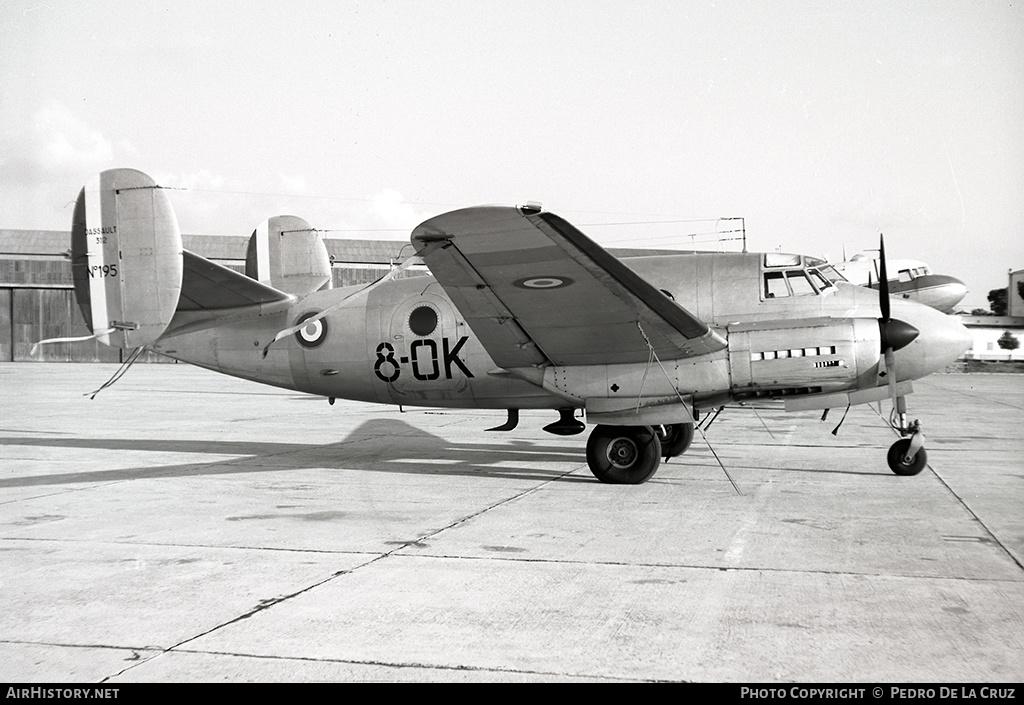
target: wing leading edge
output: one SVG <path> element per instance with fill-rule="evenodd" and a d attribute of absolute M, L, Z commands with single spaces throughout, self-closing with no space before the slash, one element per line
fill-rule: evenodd
<path fill-rule="evenodd" d="M 647 362 L 652 349 L 663 360 L 693 357 L 725 348 L 728 343 L 708 326 L 557 215 L 512 207 L 475 207 L 450 212 L 425 221 L 412 232 L 412 243 L 498 365 L 509 369 L 547 363 L 560 366 Z"/>

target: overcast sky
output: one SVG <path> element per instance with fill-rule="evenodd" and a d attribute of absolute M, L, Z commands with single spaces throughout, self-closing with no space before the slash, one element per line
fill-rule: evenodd
<path fill-rule="evenodd" d="M 246 234 L 268 215 L 297 214 L 334 237 L 407 238 L 409 230 L 425 218 L 463 205 L 541 203 L 606 245 L 688 246 L 697 233 L 731 229 L 713 218 L 744 216 L 750 249 L 800 252 L 838 258 L 876 245 L 884 231 L 889 257 L 916 257 L 968 283 L 967 305 L 987 307 L 987 290 L 1006 285 L 1006 270 L 1024 268 L 1024 2 L 1000 0 L 720 1 L 477 1 L 169 2 L 6 0 L 0 5 L 0 228 L 67 229 L 77 191 L 94 172 L 117 166 L 135 166 L 169 187 L 183 233 Z"/>

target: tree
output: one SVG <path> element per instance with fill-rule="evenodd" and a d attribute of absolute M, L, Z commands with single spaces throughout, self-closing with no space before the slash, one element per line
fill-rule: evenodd
<path fill-rule="evenodd" d="M 1020 345 L 1018 338 L 1012 334 L 1008 329 L 998 338 L 997 343 L 1001 349 L 1008 350 L 1012 359 L 1012 351 L 1018 349 Z"/>
<path fill-rule="evenodd" d="M 991 311 L 997 316 L 1006 316 L 1008 307 L 1007 298 L 1008 288 L 990 290 L 987 298 L 990 303 Z"/>

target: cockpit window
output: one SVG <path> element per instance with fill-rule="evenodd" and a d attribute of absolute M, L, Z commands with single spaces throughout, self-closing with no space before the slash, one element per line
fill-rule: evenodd
<path fill-rule="evenodd" d="M 781 253 L 765 253 L 765 267 L 770 268 L 787 267 L 800 266 L 801 262 L 800 255 L 796 255 Z"/>
<path fill-rule="evenodd" d="M 833 283 L 840 281 L 847 281 L 843 275 L 831 265 L 824 264 L 817 267 L 818 269 L 823 276 L 829 281 Z"/>
<path fill-rule="evenodd" d="M 764 284 L 765 298 L 780 298 L 789 296 L 789 290 L 785 282 L 784 276 L 784 272 L 766 272 L 764 276 Z"/>
<path fill-rule="evenodd" d="M 787 280 L 794 296 L 803 296 L 814 295 L 817 293 L 811 284 L 809 280 L 802 270 L 790 270 L 786 272 Z"/>
<path fill-rule="evenodd" d="M 764 299 L 818 295 L 829 290 L 834 290 L 834 282 L 846 280 L 844 276 L 824 260 L 819 258 L 779 253 L 765 253 L 764 258 L 764 269 L 773 271 L 763 271 L 763 288 L 762 295 Z"/>
<path fill-rule="evenodd" d="M 763 295 L 765 299 L 770 299 L 787 297 L 810 296 L 817 295 L 833 286 L 831 282 L 817 270 L 790 269 L 783 271 L 769 271 L 764 273 L 763 277 L 764 288 Z"/>
<path fill-rule="evenodd" d="M 819 291 L 824 290 L 833 286 L 832 282 L 816 269 L 811 269 L 807 272 L 813 283 Z"/>

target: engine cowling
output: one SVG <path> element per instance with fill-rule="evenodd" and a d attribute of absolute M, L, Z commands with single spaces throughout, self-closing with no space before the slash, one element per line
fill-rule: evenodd
<path fill-rule="evenodd" d="M 784 396 L 835 391 L 873 385 L 877 375 L 880 352 L 879 326 L 875 319 L 861 318 L 816 318 L 799 321 L 789 320 L 766 321 L 734 324 L 728 327 L 729 350 L 733 395 L 737 398 Z"/>

